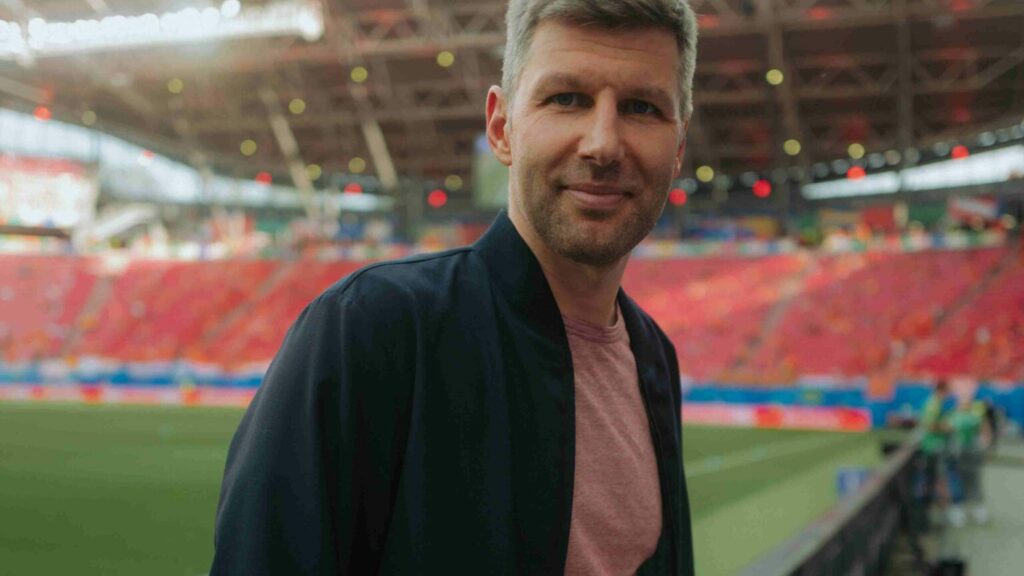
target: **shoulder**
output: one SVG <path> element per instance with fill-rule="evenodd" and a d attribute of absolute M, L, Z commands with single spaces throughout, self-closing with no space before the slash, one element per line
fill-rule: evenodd
<path fill-rule="evenodd" d="M 338 281 L 323 292 L 314 302 L 330 306 L 340 306 L 347 310 L 358 310 L 374 314 L 381 314 L 391 310 L 427 304 L 444 297 L 456 277 L 473 267 L 471 246 L 448 251 L 371 264 L 356 271 Z"/>
<path fill-rule="evenodd" d="M 278 357 L 297 360 L 298 364 L 285 363 L 289 366 L 300 366 L 311 357 L 319 358 L 323 365 L 347 369 L 372 366 L 374 370 L 390 370 L 407 366 L 411 360 L 421 328 L 436 322 L 444 310 L 443 302 L 449 298 L 451 280 L 467 267 L 468 248 L 371 264 L 360 269 L 337 281 L 306 305 L 291 327 Z"/>

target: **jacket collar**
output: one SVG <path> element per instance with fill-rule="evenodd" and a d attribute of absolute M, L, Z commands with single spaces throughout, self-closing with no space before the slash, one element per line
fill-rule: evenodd
<path fill-rule="evenodd" d="M 520 311 L 527 314 L 545 328 L 564 335 L 564 326 L 558 306 L 538 260 L 509 218 L 506 211 L 502 210 L 486 233 L 475 243 L 474 248 L 481 256 L 492 277 L 506 300 Z M 624 319 L 638 366 L 649 365 L 648 347 L 642 344 L 652 339 L 642 312 L 620 287 L 617 300 Z"/>
<path fill-rule="evenodd" d="M 548 329 L 564 333 L 564 327 L 556 301 L 537 258 L 516 229 L 506 211 L 502 210 L 489 229 L 474 246 L 506 301 L 519 311 L 528 314 Z"/>

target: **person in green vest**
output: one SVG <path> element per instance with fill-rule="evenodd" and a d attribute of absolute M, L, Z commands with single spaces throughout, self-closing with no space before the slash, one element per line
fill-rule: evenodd
<path fill-rule="evenodd" d="M 974 400 L 972 395 L 965 394 L 959 396 L 956 410 L 949 416 L 949 425 L 951 430 L 950 443 L 950 477 L 955 489 L 951 491 L 953 498 L 949 514 L 950 523 L 954 526 L 963 526 L 966 522 L 968 511 L 975 522 L 982 524 L 988 521 L 988 511 L 984 504 L 980 479 L 987 433 L 985 415 L 986 407 L 983 402 Z"/>
<path fill-rule="evenodd" d="M 924 457 L 924 484 L 922 498 L 926 511 L 935 502 L 939 481 L 939 471 L 946 453 L 950 429 L 948 417 L 951 410 L 948 402 L 949 396 L 949 386 L 947 380 L 941 379 L 936 382 L 934 390 L 923 407 L 919 421 L 919 427 L 923 432 L 921 444 L 921 451 Z"/>

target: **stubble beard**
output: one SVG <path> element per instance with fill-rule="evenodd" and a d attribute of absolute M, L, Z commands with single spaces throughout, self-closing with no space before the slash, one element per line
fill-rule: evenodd
<path fill-rule="evenodd" d="M 629 199 L 630 205 L 625 208 L 625 214 L 581 209 L 571 205 L 573 201 L 565 191 L 555 189 L 545 182 L 525 183 L 525 185 L 545 188 L 542 194 L 536 189 L 527 194 L 520 194 L 520 205 L 532 226 L 545 245 L 556 254 L 577 263 L 595 267 L 607 267 L 617 263 L 645 238 L 654 227 L 663 210 L 665 202 L 651 197 L 636 196 Z M 605 223 L 600 234 L 592 234 L 587 223 Z M 609 229 L 608 223 L 615 221 L 614 228 Z M 652 194 L 651 189 L 642 194 Z"/>

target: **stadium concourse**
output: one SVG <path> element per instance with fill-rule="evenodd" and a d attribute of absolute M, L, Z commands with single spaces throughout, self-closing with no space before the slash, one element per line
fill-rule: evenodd
<path fill-rule="evenodd" d="M 461 246 L 477 240 L 507 201 L 508 174 L 484 138 L 484 97 L 501 76 L 507 0 L 0 0 L 0 573 L 201 574 L 210 567 L 213 511 L 229 439 L 293 320 L 324 289 L 369 263 Z M 834 524 L 843 513 L 875 528 L 912 505 L 897 498 L 911 477 L 920 503 L 921 475 L 878 447 L 894 440 L 916 456 L 912 430 L 939 381 L 992 407 L 1002 435 L 984 476 L 992 522 L 932 532 L 923 540 L 929 561 L 966 557 L 973 575 L 1001 575 L 1019 565 L 1021 440 L 1024 416 L 1024 2 L 1016 0 L 692 0 L 701 32 L 684 172 L 671 186 L 664 215 L 630 260 L 623 286 L 660 324 L 676 346 L 682 375 L 685 460 L 693 505 L 698 574 L 734 574 L 799 548 L 819 552 L 857 523 Z M 892 573 L 921 573 L 920 560 L 897 546 Z M 873 554 L 850 548 L 842 573 Z M 885 506 L 848 505 L 872 494 Z"/>

